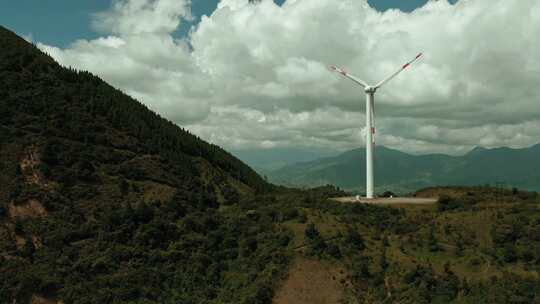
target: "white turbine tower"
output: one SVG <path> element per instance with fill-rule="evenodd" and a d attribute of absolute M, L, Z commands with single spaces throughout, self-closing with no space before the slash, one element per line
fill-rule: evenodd
<path fill-rule="evenodd" d="M 374 112 L 374 97 L 377 90 L 382 86 L 400 73 L 423 55 L 420 53 L 412 60 L 404 65 L 397 71 L 374 86 L 370 86 L 366 82 L 355 77 L 349 74 L 345 71 L 335 66 L 330 66 L 330 69 L 339 73 L 363 87 L 366 94 L 366 172 L 366 198 L 370 199 L 373 198 L 374 186 L 373 157 L 374 137 L 375 133 Z"/>

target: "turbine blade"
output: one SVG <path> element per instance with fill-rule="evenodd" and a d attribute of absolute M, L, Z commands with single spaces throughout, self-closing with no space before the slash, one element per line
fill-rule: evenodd
<path fill-rule="evenodd" d="M 419 53 L 414 59 L 408 62 L 404 65 L 396 72 L 383 80 L 375 86 L 375 89 L 377 89 L 392 79 L 408 67 L 414 62 L 420 58 L 423 54 L 421 53 Z"/>
<path fill-rule="evenodd" d="M 368 84 L 364 81 L 357 78 L 351 75 L 344 70 L 333 65 L 328 68 L 332 71 L 333 71 L 337 72 L 346 77 L 365 88 L 366 87 L 368 87 Z"/>

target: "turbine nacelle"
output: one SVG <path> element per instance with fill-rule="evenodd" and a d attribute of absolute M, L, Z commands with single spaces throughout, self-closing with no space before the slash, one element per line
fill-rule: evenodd
<path fill-rule="evenodd" d="M 376 87 L 368 86 L 364 88 L 364 92 L 370 94 L 371 92 L 371 94 L 375 93 L 377 89 Z"/>

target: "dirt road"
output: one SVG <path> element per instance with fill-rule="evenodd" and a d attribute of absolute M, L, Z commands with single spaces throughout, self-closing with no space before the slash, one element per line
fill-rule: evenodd
<path fill-rule="evenodd" d="M 344 203 L 364 203 L 369 204 L 392 205 L 402 204 L 409 205 L 426 205 L 433 204 L 437 202 L 437 198 L 429 198 L 407 197 L 380 198 L 367 199 L 362 197 L 356 198 L 358 197 L 341 197 L 337 198 L 331 198 L 331 200 Z"/>

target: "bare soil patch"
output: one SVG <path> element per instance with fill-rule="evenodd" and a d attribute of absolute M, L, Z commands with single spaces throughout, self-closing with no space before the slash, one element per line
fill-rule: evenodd
<path fill-rule="evenodd" d="M 37 147 L 32 146 L 28 148 L 20 158 L 19 164 L 23 175 L 27 183 L 31 184 L 35 184 L 43 186 L 47 186 L 43 176 L 39 170 L 39 167 L 41 163 L 40 156 Z"/>
<path fill-rule="evenodd" d="M 38 295 L 34 294 L 31 299 L 30 304 L 63 304 L 63 302 L 61 301 L 57 301 L 45 298 L 45 297 Z"/>
<path fill-rule="evenodd" d="M 18 217 L 23 218 L 33 218 L 42 217 L 47 215 L 47 211 L 39 201 L 35 199 L 29 199 L 27 202 L 21 203 L 16 204 L 12 202 L 8 205 L 8 213 L 10 218 L 14 218 Z"/>
<path fill-rule="evenodd" d="M 291 267 L 289 272 L 289 276 L 282 286 L 277 291 L 273 301 L 274 304 L 327 304 L 340 303 L 344 294 L 344 285 L 348 283 L 345 269 L 341 266 L 323 263 L 319 261 L 302 258 L 297 258 Z"/>

